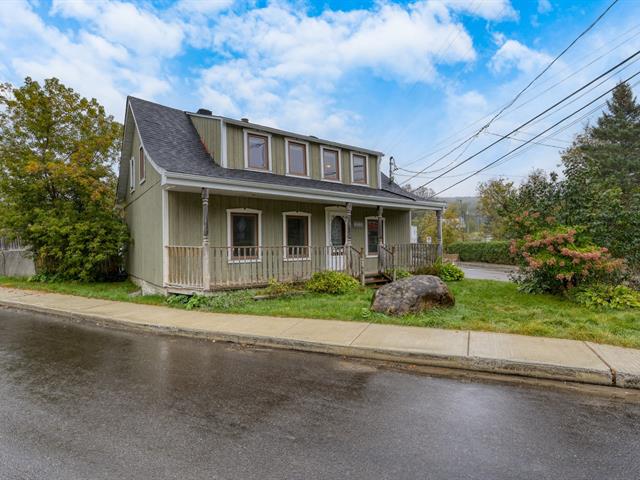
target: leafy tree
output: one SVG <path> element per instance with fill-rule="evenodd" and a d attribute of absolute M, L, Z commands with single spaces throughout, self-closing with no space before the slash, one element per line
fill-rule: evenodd
<path fill-rule="evenodd" d="M 462 240 L 464 231 L 460 217 L 460 211 L 457 204 L 453 203 L 448 205 L 443 216 L 443 246 L 447 246 L 455 242 Z M 434 244 L 437 240 L 437 220 L 435 214 L 425 214 L 418 220 L 418 235 L 421 242 L 425 242 L 427 237 L 431 237 Z"/>
<path fill-rule="evenodd" d="M 95 99 L 87 100 L 54 78 L 45 80 L 43 85 L 27 77 L 23 86 L 15 87 L 9 84 L 0 85 L 0 195 L 3 201 L 0 210 L 0 228 L 6 235 L 19 237 L 31 247 L 39 270 L 43 273 L 60 277 L 92 280 L 102 278 L 117 268 L 128 236 L 126 228 L 115 206 L 115 176 L 113 167 L 119 154 L 122 128 Z"/>
<path fill-rule="evenodd" d="M 596 243 L 607 246 L 613 254 L 624 258 L 636 269 L 640 268 L 640 108 L 628 84 L 622 82 L 616 88 L 607 104 L 607 111 L 599 118 L 594 126 L 588 126 L 583 133 L 576 138 L 573 144 L 562 156 L 565 179 L 563 189 L 565 223 L 585 226 Z"/>
<path fill-rule="evenodd" d="M 485 234 L 491 235 L 495 239 L 502 239 L 506 237 L 507 223 L 507 219 L 516 211 L 517 207 L 516 199 L 517 195 L 517 189 L 512 182 L 502 178 L 497 178 L 478 184 L 478 190 L 479 198 L 478 209 L 485 221 L 483 228 Z"/>

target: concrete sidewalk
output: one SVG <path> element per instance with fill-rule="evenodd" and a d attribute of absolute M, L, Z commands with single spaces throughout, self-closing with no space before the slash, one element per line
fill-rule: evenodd
<path fill-rule="evenodd" d="M 578 341 L 483 332 L 447 330 L 341 321 L 209 313 L 40 292 L 4 288 L 0 287 L 0 306 L 46 313 L 108 326 L 115 326 L 261 346 L 327 353 L 373 359 L 541 378 L 634 388 L 640 388 L 640 350 L 629 349 Z"/>

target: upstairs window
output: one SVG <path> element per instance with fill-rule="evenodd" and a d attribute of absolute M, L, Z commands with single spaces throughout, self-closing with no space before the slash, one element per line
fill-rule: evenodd
<path fill-rule="evenodd" d="M 310 231 L 309 214 L 295 213 L 284 213 L 284 221 L 285 255 L 287 259 L 309 259 L 309 243 Z"/>
<path fill-rule="evenodd" d="M 264 170 L 269 171 L 269 144 L 268 146 L 269 139 L 267 136 L 250 133 L 247 136 L 247 167 L 253 169 Z"/>
<path fill-rule="evenodd" d="M 367 157 L 363 155 L 357 154 L 352 154 L 352 183 L 367 184 Z"/>
<path fill-rule="evenodd" d="M 340 176 L 339 152 L 340 151 L 326 148 L 322 148 L 322 165 L 323 179 L 327 180 L 340 181 Z"/>
<path fill-rule="evenodd" d="M 145 179 L 145 156 L 143 147 L 141 146 L 139 150 L 139 183 L 143 183 Z"/>
<path fill-rule="evenodd" d="M 366 256 L 377 256 L 379 247 L 380 239 L 384 244 L 384 219 L 379 223 L 378 217 L 368 217 L 365 219 L 366 225 Z"/>
<path fill-rule="evenodd" d="M 304 176 L 308 176 L 307 157 L 307 144 L 287 140 L 287 173 L 291 175 Z"/>

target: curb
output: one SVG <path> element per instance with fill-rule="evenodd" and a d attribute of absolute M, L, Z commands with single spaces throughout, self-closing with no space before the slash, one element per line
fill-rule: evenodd
<path fill-rule="evenodd" d="M 185 328 L 169 327 L 128 321 L 98 314 L 82 313 L 6 300 L 0 300 L 0 306 L 13 310 L 26 311 L 51 315 L 63 319 L 115 329 L 196 338 L 246 345 L 327 354 L 365 359 L 462 370 L 551 380 L 628 388 L 640 388 L 640 384 L 628 379 L 623 380 L 607 365 L 609 372 L 596 370 L 535 363 L 476 357 L 443 355 L 374 348 L 346 346 L 273 337 L 268 337 L 245 334 L 234 334 Z"/>

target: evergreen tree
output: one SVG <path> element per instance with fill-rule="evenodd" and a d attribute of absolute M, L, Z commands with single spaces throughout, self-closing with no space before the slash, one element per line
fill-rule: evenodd
<path fill-rule="evenodd" d="M 612 98 L 607 102 L 607 109 L 593 126 L 588 126 L 583 133 L 576 138 L 573 144 L 562 156 L 565 179 L 563 183 L 563 223 L 585 226 L 595 242 L 609 247 L 616 256 L 626 258 L 633 267 L 640 268 L 640 108 L 629 85 L 621 82 L 613 92 Z"/>

